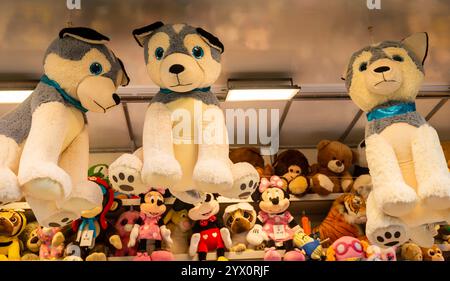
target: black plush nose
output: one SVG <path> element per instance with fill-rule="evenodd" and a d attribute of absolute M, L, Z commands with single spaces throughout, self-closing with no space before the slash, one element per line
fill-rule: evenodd
<path fill-rule="evenodd" d="M 112 96 L 114 101 L 115 101 L 116 105 L 120 104 L 121 99 L 120 98 L 117 94 L 114 93 Z"/>
<path fill-rule="evenodd" d="M 270 199 L 270 201 L 271 201 L 273 205 L 278 205 L 279 203 L 279 198 L 277 197 L 278 198 Z"/>
<path fill-rule="evenodd" d="M 336 164 L 338 167 L 342 166 L 342 162 L 338 160 L 337 162 L 336 160 Z"/>
<path fill-rule="evenodd" d="M 172 65 L 169 69 L 169 72 L 174 74 L 178 74 L 184 71 L 184 69 L 185 69 L 183 65 L 177 64 Z"/>
<path fill-rule="evenodd" d="M 386 72 L 390 70 L 390 67 L 386 66 L 381 66 L 374 69 L 374 71 L 378 73 L 381 73 Z"/>

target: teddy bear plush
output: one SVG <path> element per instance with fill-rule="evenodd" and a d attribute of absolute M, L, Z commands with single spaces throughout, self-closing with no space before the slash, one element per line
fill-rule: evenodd
<path fill-rule="evenodd" d="M 353 180 L 349 170 L 354 160 L 354 152 L 346 145 L 338 141 L 322 140 L 317 146 L 318 153 L 317 156 L 317 163 L 311 166 L 311 180 L 312 191 L 321 195 L 326 195 L 333 193 L 348 192 L 352 188 Z"/>
<path fill-rule="evenodd" d="M 225 48 L 218 38 L 201 28 L 196 28 L 186 24 L 166 24 L 156 22 L 150 25 L 134 30 L 133 35 L 137 42 L 143 49 L 147 72 L 154 83 L 159 86 L 160 90 L 151 101 L 145 116 L 143 135 L 143 147 L 133 154 L 126 154 L 118 158 L 110 167 L 109 173 L 118 179 L 112 182 L 113 186 L 120 191 L 121 187 L 127 187 L 131 178 L 135 183 L 142 180 L 142 186 L 154 186 L 168 188 L 174 196 L 188 203 L 201 202 L 201 192 L 211 192 L 234 198 L 249 197 L 251 193 L 242 194 L 241 187 L 255 187 L 259 180 L 258 174 L 253 166 L 248 163 L 232 163 L 229 158 L 229 146 L 224 117 L 217 98 L 211 91 L 211 86 L 217 79 L 221 71 L 221 55 Z"/>
<path fill-rule="evenodd" d="M 61 30 L 58 37 L 49 46 L 44 57 L 44 74 L 31 95 L 15 109 L 0 118 L 0 202 L 4 203 L 19 200 L 24 195 L 41 226 L 57 227 L 69 224 L 74 219 L 80 216 L 81 211 L 101 205 L 101 190 L 86 178 L 89 154 L 89 142 L 86 111 L 103 113 L 120 103 L 120 98 L 115 92 L 119 86 L 128 84 L 128 78 L 122 63 L 105 44 L 110 39 L 90 28 L 73 27 Z"/>
<path fill-rule="evenodd" d="M 402 245 L 400 249 L 400 254 L 401 260 L 410 261 L 422 261 L 423 257 L 421 247 L 411 242 L 407 242 Z"/>
<path fill-rule="evenodd" d="M 275 175 L 279 176 L 283 182 L 283 189 L 295 195 L 300 196 L 304 195 L 307 191 L 309 186 L 307 178 L 310 169 L 308 161 L 306 157 L 300 151 L 296 150 L 286 150 L 276 155 L 273 166 Z"/>
<path fill-rule="evenodd" d="M 366 113 L 367 119 L 365 139 L 367 161 L 372 179 L 373 189 L 367 200 L 367 218 L 366 233 L 371 243 L 384 247 L 400 245 L 410 239 L 424 247 L 432 247 L 435 224 L 450 220 L 450 175 L 437 133 L 416 110 L 415 99 L 418 93 L 424 77 L 424 64 L 428 47 L 428 37 L 426 33 L 416 33 L 401 41 L 386 41 L 366 47 L 354 53 L 350 60 L 345 76 L 346 85 L 350 96 L 354 103 Z"/>

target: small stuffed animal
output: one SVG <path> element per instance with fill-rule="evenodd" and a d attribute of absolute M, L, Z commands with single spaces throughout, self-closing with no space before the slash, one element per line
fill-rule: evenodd
<path fill-rule="evenodd" d="M 134 226 L 134 225 L 138 223 L 141 214 L 137 211 L 131 211 L 131 210 L 122 213 L 117 220 L 114 226 L 121 240 L 122 248 L 115 250 L 114 256 L 136 256 L 137 252 L 137 247 L 136 245 L 132 247 L 128 247 L 128 243 L 130 239 L 130 235 Z"/>
<path fill-rule="evenodd" d="M 376 245 L 369 245 L 366 250 L 366 254 L 367 256 L 366 261 L 397 261 L 396 252 L 397 247 L 396 246 L 383 249 Z"/>
<path fill-rule="evenodd" d="M 173 254 L 183 254 L 188 253 L 189 247 L 189 241 L 192 235 L 192 222 L 188 215 L 188 211 L 193 207 L 193 205 L 185 203 L 177 199 L 176 199 L 171 208 L 167 213 L 164 218 L 164 223 L 169 230 L 171 231 L 172 245 L 165 245 Z"/>
<path fill-rule="evenodd" d="M 407 242 L 402 245 L 400 249 L 400 255 L 402 260 L 409 261 L 421 261 L 423 260 L 422 249 L 417 245 L 413 243 L 409 242 Z"/>
<path fill-rule="evenodd" d="M 372 180 L 370 175 L 366 158 L 366 153 L 365 149 L 366 147 L 365 140 L 362 140 L 358 145 L 356 153 L 354 155 L 356 158 L 356 162 L 354 166 L 353 175 L 354 180 L 353 185 L 350 192 L 354 192 L 361 196 L 366 202 L 368 197 L 368 196 L 372 189 Z"/>
<path fill-rule="evenodd" d="M 166 212 L 166 207 L 164 203 L 164 190 L 152 190 L 145 195 L 140 206 L 140 217 L 133 227 L 128 244 L 128 247 L 133 247 L 138 240 L 138 252 L 134 260 L 137 261 L 169 261 L 174 259 L 172 253 L 166 250 L 162 250 L 162 240 L 165 240 L 169 245 L 172 244 L 171 235 L 171 231 L 163 224 L 162 215 Z M 155 248 L 149 257 L 147 251 L 147 241 L 149 240 L 155 242 Z"/>
<path fill-rule="evenodd" d="M 97 184 L 96 186 L 101 188 L 103 195 L 103 202 L 102 207 L 96 207 L 82 212 L 82 217 L 72 223 L 72 229 L 76 234 L 75 242 L 72 247 L 78 246 L 79 250 L 80 258 L 87 261 L 106 261 L 110 251 L 110 248 L 121 249 L 122 245 L 120 237 L 117 234 L 114 228 L 107 220 L 106 216 L 109 211 L 114 211 L 113 206 L 120 207 L 117 201 L 115 205 L 114 192 L 112 189 L 104 179 L 97 177 L 88 177 L 89 180 Z M 102 242 L 107 240 L 107 245 Z"/>
<path fill-rule="evenodd" d="M 331 246 L 327 248 L 326 261 L 362 261 L 367 258 L 366 251 L 369 245 L 366 241 L 361 241 L 356 238 L 348 236 L 343 236 L 335 241 Z"/>
<path fill-rule="evenodd" d="M 321 260 L 324 255 L 323 248 L 320 239 L 315 239 L 306 234 L 301 230 L 298 230 L 294 235 L 293 242 L 294 240 L 294 245 L 302 250 L 309 259 L 316 260 Z"/>
<path fill-rule="evenodd" d="M 20 260 L 21 256 L 20 249 L 20 243 L 19 236 L 25 228 L 27 224 L 27 220 L 23 212 L 11 210 L 0 210 L 0 260 Z"/>
<path fill-rule="evenodd" d="M 309 164 L 307 158 L 300 151 L 296 150 L 286 150 L 276 156 L 274 162 L 273 166 L 275 175 L 279 176 L 283 182 L 283 189 L 295 195 L 300 196 L 304 195 L 308 190 L 309 186 L 307 176 L 310 172 Z"/>
<path fill-rule="evenodd" d="M 14 110 L 0 118 L 0 202 L 4 203 L 18 200 L 24 195 L 40 225 L 48 227 L 58 227 L 69 224 L 80 215 L 81 211 L 101 205 L 101 191 L 96 185 L 85 178 L 85 172 L 88 168 L 89 144 L 86 111 L 103 113 L 120 103 L 120 99 L 116 92 L 117 88 L 128 84 L 128 78 L 122 63 L 105 44 L 109 39 L 91 28 L 73 27 L 62 29 L 58 37 L 49 45 L 44 58 L 44 73 L 32 94 Z M 18 173 L 13 172 L 18 169 Z"/>
<path fill-rule="evenodd" d="M 331 193 L 336 193 L 350 191 L 353 183 L 353 180 L 349 170 L 354 160 L 353 151 L 346 145 L 338 141 L 322 140 L 317 146 L 318 153 L 317 160 L 319 162 L 311 166 L 311 179 L 312 191 L 321 195 L 327 195 Z"/>
<path fill-rule="evenodd" d="M 19 236 L 21 242 L 23 246 L 21 260 L 26 261 L 39 260 L 39 256 L 38 256 L 41 243 L 38 236 L 37 232 L 40 228 L 39 223 L 35 221 L 27 224 L 25 228 Z"/>
<path fill-rule="evenodd" d="M 40 242 L 39 257 L 42 260 L 54 260 L 62 258 L 64 251 L 64 244 L 65 238 L 59 227 L 42 227 L 37 230 L 37 236 Z"/>
<path fill-rule="evenodd" d="M 142 179 L 142 186 L 150 186 L 167 187 L 174 196 L 187 203 L 200 202 L 203 197 L 200 193 L 211 192 L 232 198 L 249 197 L 259 179 L 258 174 L 252 165 L 243 162 L 234 164 L 230 161 L 228 140 L 224 117 L 217 98 L 211 91 L 211 86 L 217 79 L 221 71 L 221 55 L 225 48 L 218 38 L 201 28 L 197 28 L 184 24 L 165 24 L 161 22 L 156 22 L 147 26 L 134 30 L 133 35 L 137 42 L 143 49 L 144 57 L 148 73 L 153 82 L 159 86 L 160 90 L 151 101 L 146 113 L 143 136 L 143 148 L 136 151 L 134 155 L 126 154 L 118 158 L 110 167 L 110 174 L 116 176 L 117 181 L 113 181 L 114 188 L 129 185 L 129 179 L 133 179 L 134 184 Z M 191 123 L 200 114 L 206 118 Z M 247 189 L 243 194 L 241 187 Z"/>
<path fill-rule="evenodd" d="M 313 228 L 312 233 L 319 236 L 321 240 L 329 239 L 328 245 L 343 236 L 349 236 L 358 238 L 362 238 L 364 235 L 364 224 L 366 221 L 366 208 L 365 201 L 360 196 L 353 193 L 344 193 L 337 198 L 333 203 L 326 217 L 319 226 Z"/>
<path fill-rule="evenodd" d="M 248 249 L 254 249 L 256 246 L 251 245 L 247 239 L 247 236 L 249 232 L 255 225 L 257 217 L 256 211 L 254 210 L 253 206 L 248 203 L 237 203 L 229 206 L 225 208 L 223 216 L 223 220 L 225 225 L 229 230 L 231 234 L 232 246 L 229 250 L 232 252 L 240 252 L 244 251 Z"/>
<path fill-rule="evenodd" d="M 286 261 L 304 261 L 305 257 L 302 252 L 294 247 L 293 238 L 295 233 L 300 227 L 288 210 L 290 203 L 288 193 L 282 187 L 284 182 L 277 176 L 272 176 L 270 181 L 264 178 L 261 181 L 259 191 L 254 199 L 258 204 L 260 210 L 258 214 L 258 223 L 250 232 L 248 238 L 252 245 L 257 245 L 266 240 L 267 249 L 264 258 L 266 260 L 280 261 L 282 258 Z M 284 248 L 286 251 L 283 258 L 275 248 Z"/>
<path fill-rule="evenodd" d="M 367 160 L 373 184 L 373 190 L 369 195 L 367 202 L 367 221 L 366 232 L 370 242 L 381 247 L 388 247 L 402 244 L 410 239 L 421 246 L 430 248 L 433 243 L 434 225 L 441 222 L 450 221 L 450 175 L 437 132 L 426 121 L 416 109 L 415 99 L 420 89 L 424 76 L 424 62 L 428 52 L 428 35 L 424 33 L 416 33 L 401 41 L 386 41 L 363 48 L 353 54 L 344 77 L 349 94 L 354 103 L 366 113 L 367 119 L 365 139 Z"/>
<path fill-rule="evenodd" d="M 450 242 L 450 225 L 448 224 L 444 224 L 446 225 L 440 225 L 438 231 L 438 235 L 434 238 L 441 240 L 443 244 L 449 244 Z"/>
<path fill-rule="evenodd" d="M 207 252 L 216 251 L 218 261 L 225 261 L 227 260 L 224 255 L 226 249 L 231 249 L 232 243 L 229 230 L 225 227 L 221 218 L 217 216 L 220 208 L 218 202 L 212 194 L 206 193 L 204 201 L 195 204 L 193 208 L 189 210 L 188 214 L 190 219 L 194 221 L 193 232 L 191 239 L 189 250 L 189 255 L 193 257 L 197 254 L 200 261 L 206 260 Z"/>
<path fill-rule="evenodd" d="M 428 248 L 421 247 L 423 259 L 425 261 L 445 261 L 441 250 L 438 246 L 434 244 L 432 247 Z"/>

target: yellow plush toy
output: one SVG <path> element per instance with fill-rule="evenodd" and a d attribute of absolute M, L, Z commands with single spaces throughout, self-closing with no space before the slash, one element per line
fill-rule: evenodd
<path fill-rule="evenodd" d="M 19 236 L 26 226 L 27 222 L 26 218 L 24 213 L 12 210 L 1 210 L 0 213 L 0 260 L 20 260 L 20 243 Z"/>
<path fill-rule="evenodd" d="M 434 224 L 450 220 L 450 176 L 445 158 L 436 132 L 416 110 L 415 99 L 418 93 L 424 77 L 424 62 L 427 54 L 428 38 L 427 33 L 417 33 L 401 41 L 386 41 L 366 47 L 356 52 L 351 58 L 345 77 L 349 94 L 355 104 L 367 113 L 367 120 L 365 141 L 368 166 L 372 179 L 373 189 L 367 200 L 367 220 L 366 233 L 371 243 L 384 247 L 399 246 L 410 238 L 422 247 L 431 247 L 435 233 Z"/>

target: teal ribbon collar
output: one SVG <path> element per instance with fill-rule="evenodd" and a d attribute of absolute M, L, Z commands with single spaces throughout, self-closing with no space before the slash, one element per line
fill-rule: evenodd
<path fill-rule="evenodd" d="M 64 100 L 81 111 L 85 113 L 88 111 L 81 103 L 81 102 L 77 100 L 72 97 L 63 89 L 61 87 L 57 82 L 51 79 L 47 76 L 43 75 L 40 80 L 43 83 L 49 86 L 54 88 L 63 98 Z"/>
<path fill-rule="evenodd" d="M 403 102 L 391 106 L 385 107 L 377 108 L 367 113 L 367 117 L 368 121 L 370 121 L 387 118 L 392 117 L 399 115 L 405 114 L 411 112 L 415 112 L 416 110 L 416 106 L 414 102 L 406 103 L 407 102 Z"/>
<path fill-rule="evenodd" d="M 193 92 L 209 92 L 211 88 L 212 87 L 207 87 L 203 88 L 196 88 L 190 91 Z M 164 94 L 169 94 L 175 92 L 171 90 L 166 88 L 160 88 L 160 92 Z"/>
<path fill-rule="evenodd" d="M 81 220 L 82 220 L 80 225 L 79 227 L 79 231 L 83 231 L 86 225 L 88 225 L 88 230 L 93 230 L 93 236 L 95 239 L 96 235 L 96 230 L 95 223 L 96 219 L 94 218 L 83 218 L 82 216 Z"/>

